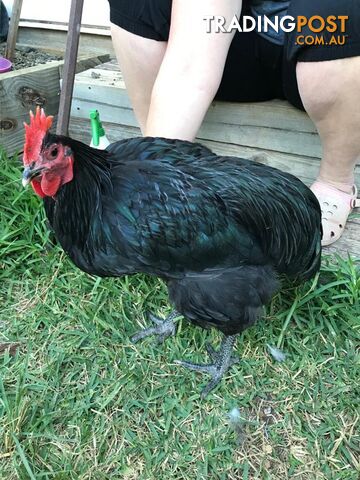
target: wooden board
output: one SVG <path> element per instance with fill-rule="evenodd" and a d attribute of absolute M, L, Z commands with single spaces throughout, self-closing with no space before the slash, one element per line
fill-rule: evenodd
<path fill-rule="evenodd" d="M 1 105 L 0 120 L 1 133 L 0 136 L 0 144 L 6 149 L 9 154 L 13 154 L 16 149 L 22 148 L 24 133 L 23 121 L 28 121 L 29 113 L 30 109 L 34 110 L 37 105 L 45 108 L 48 115 L 57 114 L 60 90 L 59 75 L 59 67 L 62 61 L 54 61 L 46 64 L 15 71 L 3 74 L 0 79 L 0 101 Z"/>
<path fill-rule="evenodd" d="M 4 56 L 12 62 L 14 56 L 17 38 L 17 35 L 23 0 L 14 0 L 11 13 L 9 26 L 9 30 L 7 36 L 7 43 Z"/>
<path fill-rule="evenodd" d="M 284 101 L 277 100 L 272 102 L 242 103 L 214 102 L 207 114 L 198 136 L 205 140 L 210 140 L 275 151 L 311 157 L 321 158 L 321 144 L 313 124 L 305 113 L 294 108 Z M 93 108 L 98 108 L 101 112 L 102 120 L 111 122 L 115 117 L 122 125 L 137 126 L 137 122 L 133 114 L 121 72 L 111 63 L 97 68 L 86 71 L 76 76 L 74 92 L 72 115 L 81 118 L 87 117 L 87 111 Z"/>
<path fill-rule="evenodd" d="M 53 30 L 49 31 L 44 28 L 28 28 L 20 26 L 18 33 L 18 43 L 28 47 L 40 48 L 44 46 L 44 38 L 46 38 L 46 49 L 59 49 L 64 53 L 66 41 L 66 31 Z M 115 55 L 110 37 L 103 35 L 94 35 L 87 33 L 81 33 L 80 38 L 80 45 L 79 49 L 80 55 L 87 54 L 87 55 L 96 53 L 101 54 L 105 52 L 113 56 Z"/>
<path fill-rule="evenodd" d="M 8 154 L 11 155 L 17 150 L 21 149 L 23 145 L 24 133 L 23 122 L 28 121 L 29 115 L 29 109 L 34 110 L 37 105 L 44 107 L 48 115 L 57 115 L 59 106 L 60 82 L 60 78 L 63 61 L 53 61 L 46 64 L 13 71 L 2 74 L 0 78 L 0 145 L 7 150 Z M 80 71 L 101 63 L 105 59 L 109 59 L 108 54 L 100 57 L 96 56 L 85 57 L 80 59 L 77 64 L 77 70 Z"/>
<path fill-rule="evenodd" d="M 226 148 L 234 152 L 240 147 L 243 151 L 263 150 L 267 153 L 269 164 L 281 169 L 289 171 L 298 176 L 312 181 L 316 176 L 322 152 L 320 140 L 314 125 L 305 113 L 296 109 L 284 101 L 275 100 L 269 102 L 247 103 L 240 104 L 236 103 L 214 102 L 207 114 L 198 136 L 203 142 L 214 141 L 220 144 L 226 144 Z M 137 122 L 133 113 L 121 72 L 115 60 L 103 64 L 76 75 L 73 102 L 72 116 L 78 118 L 87 118 L 90 110 L 97 107 L 101 114 L 101 119 L 106 122 L 113 122 L 115 118 L 118 124 L 130 127 L 137 127 Z M 360 165 L 356 170 L 357 178 L 360 182 Z M 293 159 L 289 165 L 289 158 Z"/>
<path fill-rule="evenodd" d="M 295 175 L 301 179 L 309 186 L 316 177 L 320 161 L 318 158 L 302 157 L 297 155 L 281 153 L 237 145 L 220 142 L 212 140 L 207 140 L 197 139 L 203 144 L 207 146 L 216 153 L 220 155 L 232 155 L 250 159 L 279 168 Z M 331 254 L 336 253 L 344 257 L 349 254 L 360 261 L 360 215 L 353 214 L 347 223 L 346 231 L 342 238 L 332 246 L 323 249 L 324 254 Z M 141 135 L 140 128 L 106 122 L 103 123 L 106 133 L 111 142 Z M 70 135 L 75 138 L 89 144 L 91 139 L 90 121 L 87 119 L 72 117 L 70 123 Z M 358 178 L 360 181 L 360 167 L 358 167 Z"/>
<path fill-rule="evenodd" d="M 58 120 L 56 130 L 57 135 L 68 135 L 68 129 L 70 118 L 71 106 L 78 54 L 79 41 L 84 0 L 71 0 L 70 12 L 68 22 L 68 31 L 65 52 L 62 79 L 61 92 L 59 102 Z"/>

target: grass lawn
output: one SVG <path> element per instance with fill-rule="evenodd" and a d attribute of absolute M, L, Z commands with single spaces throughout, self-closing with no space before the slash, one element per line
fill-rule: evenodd
<path fill-rule="evenodd" d="M 360 272 L 357 260 L 324 258 L 322 271 L 317 281 L 280 293 L 268 308 L 265 318 L 239 338 L 236 350 L 243 361 L 233 368 L 215 392 L 202 402 L 199 393 L 208 378 L 178 367 L 173 360 L 186 359 L 200 362 L 207 359 L 205 342 L 219 343 L 220 335 L 214 331 L 206 332 L 182 322 L 177 335 L 158 347 L 151 338 L 132 346 L 128 338 L 146 323 L 145 312 L 150 311 L 163 315 L 170 311 L 165 286 L 157 279 L 140 276 L 101 280 L 90 277 L 74 267 L 58 247 L 50 243 L 40 199 L 20 186 L 20 161 L 1 155 L 0 224 L 0 403 L 0 479 L 25 479 L 120 479 L 131 480 L 274 479 L 355 480 L 359 478 L 359 362 Z M 276 363 L 267 352 L 266 343 L 281 347 L 288 354 L 285 363 Z M 234 429 L 229 420 L 229 412 L 235 407 L 239 410 L 240 420 Z M 12 344 L 12 349 L 4 349 L 3 344 Z"/>

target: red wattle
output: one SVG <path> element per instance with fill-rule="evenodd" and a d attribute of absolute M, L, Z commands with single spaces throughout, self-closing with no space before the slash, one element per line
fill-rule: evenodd
<path fill-rule="evenodd" d="M 55 196 L 61 184 L 62 179 L 58 176 L 54 176 L 45 173 L 42 177 L 41 182 L 41 187 L 42 191 L 46 196 L 51 197 Z"/>
<path fill-rule="evenodd" d="M 38 195 L 42 198 L 44 198 L 46 196 L 41 187 L 41 185 L 39 181 L 37 180 L 32 180 L 31 183 L 32 187 L 37 195 Z"/>

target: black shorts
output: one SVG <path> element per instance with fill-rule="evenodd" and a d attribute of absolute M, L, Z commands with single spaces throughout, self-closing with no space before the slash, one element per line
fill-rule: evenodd
<path fill-rule="evenodd" d="M 330 15 L 349 17 L 346 23 L 345 45 L 327 45 L 331 36 L 340 34 L 327 32 L 315 33 L 305 26 L 302 31 L 303 38 L 298 42 L 298 32 L 294 31 L 285 35 L 285 44 L 281 46 L 271 42 L 255 32 L 236 32 L 228 53 L 221 84 L 215 98 L 226 101 L 247 102 L 263 101 L 277 98 L 286 99 L 295 106 L 303 109 L 296 78 L 296 65 L 298 61 L 308 62 L 321 61 L 360 56 L 360 0 L 291 0 L 287 14 L 296 18 L 301 15 L 307 18 L 317 15 L 326 18 Z M 111 22 L 136 35 L 159 41 L 168 41 L 170 26 L 172 0 L 109 0 Z M 324 45 L 309 45 L 311 38 L 324 37 Z M 244 0 L 242 15 L 250 15 L 249 0 Z"/>

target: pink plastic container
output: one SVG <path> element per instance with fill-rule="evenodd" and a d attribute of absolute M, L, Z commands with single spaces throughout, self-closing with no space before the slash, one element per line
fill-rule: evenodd
<path fill-rule="evenodd" d="M 10 71 L 12 68 L 12 62 L 7 59 L 3 57 L 0 57 L 0 73 L 4 73 Z"/>

